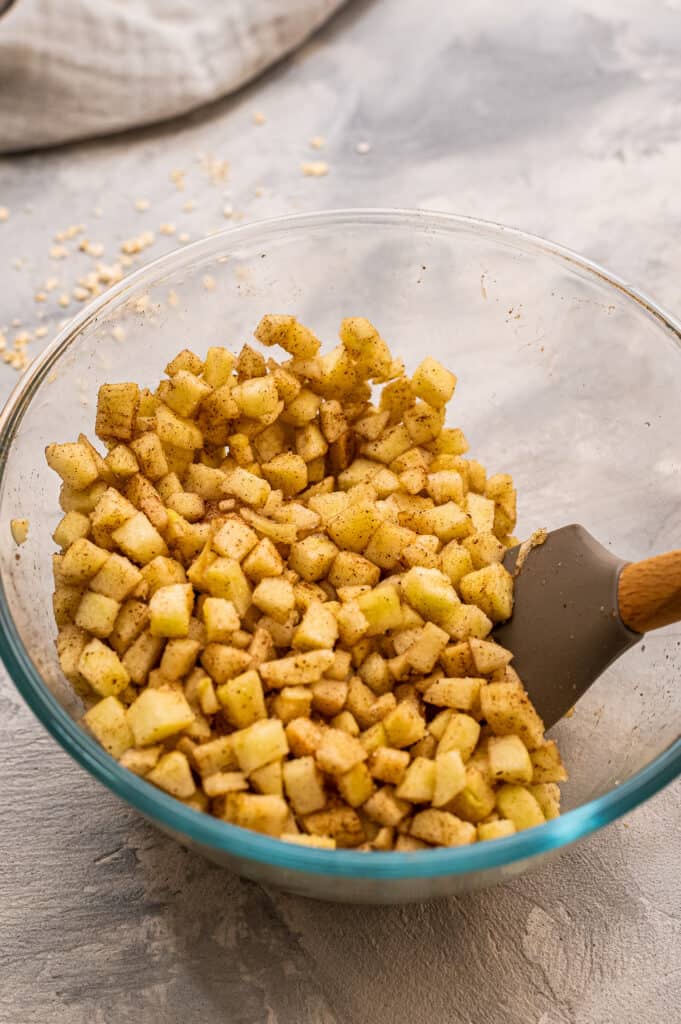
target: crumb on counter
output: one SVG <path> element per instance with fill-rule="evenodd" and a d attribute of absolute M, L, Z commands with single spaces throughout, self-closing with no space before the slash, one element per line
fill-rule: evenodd
<path fill-rule="evenodd" d="M 325 161 L 306 161 L 301 164 L 301 169 L 304 176 L 315 177 L 320 177 L 328 175 L 329 167 Z"/>

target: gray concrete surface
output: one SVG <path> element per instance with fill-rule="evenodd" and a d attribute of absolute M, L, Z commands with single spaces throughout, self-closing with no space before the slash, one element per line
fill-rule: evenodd
<path fill-rule="evenodd" d="M 677 313 L 681 310 L 679 255 L 681 155 L 681 4 L 676 0 L 569 0 L 565 4 L 375 0 L 355 3 L 300 52 L 236 98 L 170 126 L 53 152 L 0 160 L 0 205 L 12 211 L 0 228 L 0 328 L 19 319 L 33 332 L 38 308 L 52 327 L 66 314 L 55 298 L 93 262 L 83 253 L 55 263 L 47 255 L 53 233 L 81 221 L 111 262 L 122 240 L 168 220 L 195 237 L 225 225 L 225 203 L 245 218 L 342 205 L 415 205 L 472 214 L 521 226 L 581 250 L 647 291 Z M 193 1024 L 222 1021 L 232 1024 L 479 1024 L 631 1024 L 681 1021 L 681 876 L 679 866 L 681 788 L 676 784 L 634 813 L 535 874 L 498 889 L 428 906 L 375 909 L 314 904 L 240 881 L 171 843 L 77 768 L 41 729 L 3 676 L 0 682 L 0 739 L 3 799 L 0 865 L 0 1024 Z M 196 162 L 199 151 L 230 160 L 230 181 L 215 186 Z M 327 177 L 303 177 L 299 163 L 312 158 L 329 162 Z M 34 304 L 34 292 L 50 274 L 62 280 L 44 304 Z M 174 167 L 187 170 L 187 191 L 179 194 L 168 177 Z M 14 369 L 0 366 L 2 395 L 17 381 Z M 160 235 L 143 260 L 177 243 Z M 323 152 L 308 148 L 311 135 L 327 137 Z M 145 213 L 133 209 L 136 198 L 152 203 Z M 256 109 L 267 115 L 265 125 L 252 123 Z M 188 198 L 198 203 L 190 214 L 181 210 Z"/>

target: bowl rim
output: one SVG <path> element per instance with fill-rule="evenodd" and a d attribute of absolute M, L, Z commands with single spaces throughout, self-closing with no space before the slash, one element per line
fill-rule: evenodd
<path fill-rule="evenodd" d="M 16 688 L 44 727 L 71 756 L 96 779 L 166 831 L 182 834 L 176 838 L 281 869 L 324 876 L 346 876 L 369 880 L 423 878 L 483 872 L 515 865 L 572 843 L 631 810 L 681 774 L 681 737 L 624 783 L 541 826 L 505 838 L 469 846 L 418 851 L 418 855 L 394 852 L 366 853 L 343 849 L 330 851 L 296 845 L 241 828 L 188 807 L 121 766 L 71 718 L 44 683 L 22 643 L 9 611 L 3 580 L 0 575 L 0 656 Z M 379 225 L 450 231 L 468 231 L 573 265 L 606 282 L 660 321 L 681 348 L 681 322 L 646 295 L 596 263 L 542 237 L 490 221 L 438 211 L 380 208 L 349 208 L 289 215 L 254 221 L 227 229 L 163 255 L 136 270 L 82 309 L 32 363 L 11 394 L 0 416 L 0 489 L 2 485 L 11 442 L 36 389 L 54 363 L 90 320 L 126 292 L 135 290 L 146 280 L 152 281 L 167 271 L 188 265 L 217 247 L 305 227 Z"/>

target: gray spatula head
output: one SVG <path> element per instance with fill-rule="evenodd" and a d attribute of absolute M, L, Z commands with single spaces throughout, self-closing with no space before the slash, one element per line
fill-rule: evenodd
<path fill-rule="evenodd" d="M 516 577 L 514 611 L 510 620 L 495 631 L 494 638 L 514 654 L 513 664 L 547 728 L 556 723 L 577 701 L 609 664 L 641 639 L 641 634 L 633 632 L 621 621 L 617 599 L 619 574 L 626 562 L 614 556 L 579 525 L 569 525 L 548 534 L 546 541 L 529 552 Z M 514 574 L 520 547 L 509 550 L 503 561 L 507 569 Z"/>

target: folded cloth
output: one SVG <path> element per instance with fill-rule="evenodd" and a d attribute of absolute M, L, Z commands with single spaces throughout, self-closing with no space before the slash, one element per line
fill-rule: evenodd
<path fill-rule="evenodd" d="M 110 0 L 16 0 L 0 19 L 0 152 L 27 149 L 125 129 L 181 114 L 233 91 L 302 42 L 346 0 Z"/>

